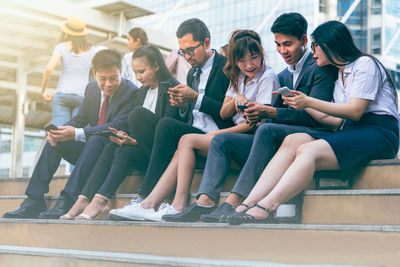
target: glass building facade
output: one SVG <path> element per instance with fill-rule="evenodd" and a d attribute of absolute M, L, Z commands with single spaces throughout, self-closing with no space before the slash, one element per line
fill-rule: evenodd
<path fill-rule="evenodd" d="M 228 42 L 230 34 L 234 29 L 251 29 L 256 30 L 265 18 L 279 1 L 251 0 L 246 1 L 240 0 L 219 0 L 215 1 L 207 0 L 187 0 L 159 29 L 174 36 L 180 23 L 187 19 L 195 17 L 201 19 L 209 28 L 211 36 L 211 47 L 217 50 Z M 285 12 L 299 12 L 306 18 L 309 24 L 309 34 L 314 29 L 315 25 L 314 17 L 316 8 L 318 9 L 319 2 L 315 0 L 295 1 L 297 0 L 286 0 L 272 16 L 265 26 L 260 32 L 267 62 L 277 73 L 287 66 L 281 57 L 276 51 L 273 35 L 270 31 L 271 26 L 276 17 Z M 158 13 L 147 17 L 138 18 L 133 21 L 139 25 L 156 25 L 168 12 L 172 8 L 180 1 L 177 0 L 139 0 L 134 3 L 141 7 Z"/>

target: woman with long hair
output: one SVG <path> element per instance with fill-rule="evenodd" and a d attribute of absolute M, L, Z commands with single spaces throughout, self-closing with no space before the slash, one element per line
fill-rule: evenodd
<path fill-rule="evenodd" d="M 141 143 L 133 137 L 122 131 L 111 128 L 110 129 L 115 135 L 110 137 L 112 142 L 106 145 L 95 166 L 86 181 L 80 181 L 82 188 L 78 199 L 68 213 L 60 217 L 60 219 L 93 219 L 100 215 L 103 210 L 108 208 L 107 203 L 124 179 L 133 168 L 136 169 L 146 170 L 150 154 L 146 151 L 152 148 L 146 148 L 146 144 Z M 132 65 L 137 79 L 141 82 L 142 86 L 137 92 L 135 100 L 134 107 L 129 116 L 129 125 L 131 133 L 134 132 L 134 128 L 139 128 L 146 131 L 146 135 L 153 141 L 156 122 L 164 116 L 169 116 L 173 117 L 178 115 L 178 109 L 170 106 L 169 99 L 167 92 L 168 87 L 177 85 L 177 81 L 170 74 L 164 62 L 161 52 L 156 48 L 152 46 L 142 46 L 135 51 L 132 58 Z M 141 121 L 132 121 L 132 114 L 140 112 Z M 152 125 L 148 125 L 151 120 Z"/>
<path fill-rule="evenodd" d="M 286 103 L 296 109 L 304 109 L 317 120 L 336 129 L 336 132 L 322 132 L 310 134 L 300 133 L 290 135 L 286 138 L 275 156 L 268 164 L 257 183 L 247 198 L 236 209 L 236 213 L 228 217 L 228 222 L 232 224 L 269 222 L 273 221 L 277 208 L 283 203 L 301 192 L 312 179 L 316 170 L 338 170 L 366 164 L 371 160 L 394 158 L 399 148 L 399 118 L 397 104 L 397 93 L 389 74 L 382 64 L 373 56 L 363 53 L 356 47 L 349 31 L 343 23 L 336 21 L 329 21 L 317 27 L 312 34 L 313 41 L 311 45 L 314 58 L 318 66 L 332 65 L 338 68 L 338 78 L 335 84 L 334 95 L 334 102 L 328 102 L 309 97 L 298 91 L 290 91 L 294 96 L 283 97 Z"/>
<path fill-rule="evenodd" d="M 232 33 L 228 48 L 228 59 L 224 71 L 230 82 L 230 86 L 226 94 L 220 113 L 223 119 L 232 119 L 236 125 L 232 127 L 210 132 L 206 134 L 187 134 L 181 137 L 177 150 L 168 167 L 151 193 L 144 201 L 138 204 L 133 208 L 121 209 L 117 212 L 110 213 L 110 218 L 117 219 L 162 221 L 166 215 L 174 215 L 184 210 L 186 206 L 189 188 L 191 183 L 196 160 L 196 156 L 201 156 L 206 157 L 211 140 L 216 134 L 227 132 L 239 132 L 244 133 L 254 131 L 254 127 L 246 123 L 243 117 L 243 112 L 237 106 L 244 105 L 248 102 L 255 101 L 266 104 L 271 104 L 272 91 L 279 89 L 279 82 L 277 77 L 272 68 L 266 65 L 260 36 L 256 32 L 249 30 L 237 30 Z M 176 187 L 175 197 L 171 205 L 164 203 L 160 206 L 157 212 L 155 210 L 161 203 Z"/>
<path fill-rule="evenodd" d="M 60 37 L 46 68 L 42 78 L 41 89 L 41 93 L 46 101 L 52 101 L 53 124 L 57 126 L 61 126 L 77 113 L 80 105 L 83 99 L 85 88 L 89 81 L 89 77 L 92 59 L 99 50 L 95 47 L 91 46 L 86 40 L 87 30 L 85 22 L 81 19 L 76 17 L 70 17 L 60 25 L 62 32 Z M 61 61 L 62 67 L 60 77 L 57 86 L 55 95 L 46 92 L 47 85 L 54 70 Z"/>

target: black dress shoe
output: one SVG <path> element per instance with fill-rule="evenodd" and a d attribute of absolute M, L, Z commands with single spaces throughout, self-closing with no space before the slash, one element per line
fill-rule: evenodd
<path fill-rule="evenodd" d="M 60 196 L 60 197 L 52 208 L 47 211 L 42 212 L 39 214 L 39 218 L 42 219 L 59 219 L 60 216 L 63 215 L 69 211 L 73 204 L 73 202 L 65 197 L 64 196 Z"/>
<path fill-rule="evenodd" d="M 201 215 L 210 213 L 216 209 L 216 207 L 206 207 L 198 206 L 197 203 L 194 203 L 188 207 L 183 211 L 179 213 L 175 214 L 167 214 L 162 216 L 163 221 L 174 222 L 195 222 L 199 220 Z"/>
<path fill-rule="evenodd" d="M 3 215 L 3 218 L 7 218 L 26 219 L 37 219 L 39 214 L 47 209 L 44 199 L 34 199 L 30 197 L 29 197 L 23 201 L 19 209 L 18 209 L 14 211 L 8 212 Z"/>
<path fill-rule="evenodd" d="M 226 202 L 223 202 L 218 208 L 209 214 L 201 215 L 200 219 L 204 222 L 226 222 L 226 217 L 234 212 L 235 208 L 233 206 Z"/>

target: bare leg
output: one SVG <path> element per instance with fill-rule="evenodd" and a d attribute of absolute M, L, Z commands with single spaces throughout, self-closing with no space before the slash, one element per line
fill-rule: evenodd
<path fill-rule="evenodd" d="M 177 210 L 183 210 L 186 206 L 188 194 L 192 180 L 193 176 L 193 171 L 195 167 L 196 159 L 196 154 L 207 156 L 209 146 L 214 135 L 194 134 L 185 134 L 180 140 L 178 147 L 178 176 L 176 193 L 173 201 L 172 206 Z"/>
<path fill-rule="evenodd" d="M 81 212 L 90 216 L 88 217 L 95 218 L 104 210 L 107 205 L 108 201 L 108 198 L 97 193 L 90 203 L 84 210 L 85 211 Z"/>
<path fill-rule="evenodd" d="M 141 206 L 146 209 L 155 208 L 160 205 L 163 200 L 171 193 L 176 186 L 178 161 L 177 153 L 176 151 L 170 163 L 158 182 L 152 191 L 147 197 L 147 198 L 140 203 Z"/>
<path fill-rule="evenodd" d="M 75 217 L 81 213 L 89 204 L 89 200 L 86 196 L 80 195 L 79 194 L 78 198 L 74 204 L 68 212 L 68 213 L 71 217 Z"/>
<path fill-rule="evenodd" d="M 276 210 L 278 206 L 296 195 L 302 191 L 312 179 L 314 174 L 315 170 L 336 170 L 340 168 L 334 152 L 328 143 L 324 140 L 320 139 L 303 145 L 297 149 L 296 158 L 270 193 L 262 199 L 258 201 L 258 204 L 270 210 Z M 246 213 L 252 215 L 257 219 L 266 218 L 267 212 L 258 208 L 248 210 Z"/>
<path fill-rule="evenodd" d="M 301 145 L 311 141 L 316 140 L 308 134 L 300 133 L 287 136 L 284 141 L 275 155 L 266 167 L 261 176 L 247 198 L 242 202 L 249 206 L 253 205 L 269 194 L 295 159 L 296 155 L 297 148 Z M 239 206 L 236 211 L 240 212 L 247 208 L 245 206 Z"/>

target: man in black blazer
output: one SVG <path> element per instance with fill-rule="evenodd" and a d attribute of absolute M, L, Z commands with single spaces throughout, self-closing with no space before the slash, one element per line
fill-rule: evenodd
<path fill-rule="evenodd" d="M 56 218 L 68 211 L 75 200 L 74 195 L 79 183 L 67 184 L 53 209 L 46 213 L 46 206 L 43 195 L 49 191 L 49 184 L 62 158 L 76 166 L 71 176 L 77 175 L 82 177 L 95 162 L 104 145 L 109 142 L 108 138 L 94 134 L 112 127 L 118 129 L 127 130 L 127 115 L 131 109 L 137 87 L 127 80 L 121 78 L 120 72 L 121 62 L 121 57 L 116 51 L 108 50 L 102 50 L 95 55 L 92 61 L 93 68 L 96 81 L 92 82 L 87 85 L 83 102 L 80 107 L 78 114 L 69 120 L 66 124 L 48 132 L 47 140 L 33 173 L 26 192 L 27 197 L 18 210 L 5 213 L 3 218 L 37 218 L 40 213 L 40 218 Z"/>
<path fill-rule="evenodd" d="M 162 118 L 157 124 L 152 151 L 148 167 L 142 184 L 139 190 L 139 197 L 136 202 L 139 202 L 150 193 L 167 167 L 177 147 L 180 137 L 189 133 L 198 133 L 200 134 L 219 129 L 229 127 L 234 124 L 230 121 L 224 121 L 220 116 L 220 111 L 226 91 L 229 85 L 229 81 L 223 72 L 223 68 L 226 62 L 226 58 L 220 55 L 214 50 L 210 49 L 210 34 L 206 25 L 200 19 L 188 19 L 179 26 L 176 34 L 178 39 L 180 49 L 177 52 L 186 59 L 190 63 L 192 67 L 187 76 L 187 85 L 181 84 L 169 89 L 170 99 L 171 106 L 179 107 L 180 116 L 179 120 L 171 118 Z M 112 210 L 110 213 L 111 216 L 121 210 L 127 210 L 126 209 Z M 118 217 L 123 217 L 123 214 L 118 214 Z"/>
<path fill-rule="evenodd" d="M 226 62 L 226 58 L 220 55 L 214 50 L 210 49 L 210 34 L 206 25 L 200 19 L 188 19 L 179 26 L 176 34 L 178 39 L 180 49 L 177 52 L 186 59 L 192 66 L 187 76 L 187 85 L 181 84 L 169 90 L 172 105 L 180 108 L 181 120 L 177 120 L 170 118 L 164 118 L 157 124 L 153 147 L 149 164 L 144 181 L 139 191 L 139 195 L 146 196 L 150 193 L 169 163 L 177 147 L 180 137 L 189 133 L 205 133 L 209 131 L 230 127 L 234 124 L 230 121 L 224 121 L 220 116 L 220 112 L 226 91 L 229 85 L 229 81 L 223 72 L 223 68 Z"/>
<path fill-rule="evenodd" d="M 248 123 L 260 125 L 254 135 L 248 134 L 227 133 L 216 135 L 211 142 L 201 184 L 197 196 L 197 202 L 182 213 L 168 218 L 169 221 L 196 221 L 200 219 L 207 222 L 216 222 L 223 221 L 250 192 L 267 164 L 272 158 L 287 135 L 298 132 L 306 132 L 315 131 L 315 127 L 322 127 L 305 110 L 295 110 L 284 104 L 280 94 L 272 106 L 254 102 L 249 103 L 245 113 Z M 277 50 L 289 66 L 278 75 L 281 87 L 286 86 L 291 89 L 298 90 L 313 97 L 327 101 L 331 100 L 335 81 L 337 77 L 337 68 L 319 68 L 313 60 L 312 55 L 306 47 L 307 43 L 307 22 L 302 15 L 295 13 L 289 13 L 278 16 L 271 29 L 274 34 Z M 215 209 L 230 166 L 231 159 L 235 160 L 243 168 L 229 196 L 221 206 Z"/>

